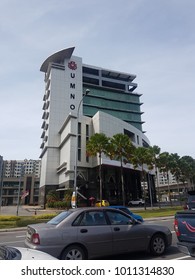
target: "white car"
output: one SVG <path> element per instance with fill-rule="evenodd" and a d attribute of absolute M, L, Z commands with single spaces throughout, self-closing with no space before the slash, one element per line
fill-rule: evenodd
<path fill-rule="evenodd" d="M 56 258 L 48 254 L 47 253 L 32 249 L 20 247 L 14 247 L 4 246 L 0 246 L 0 260 L 57 260 Z"/>
<path fill-rule="evenodd" d="M 146 202 L 142 199 L 136 199 L 138 200 L 133 200 L 128 202 L 128 205 L 131 206 L 143 206 L 145 203 Z"/>

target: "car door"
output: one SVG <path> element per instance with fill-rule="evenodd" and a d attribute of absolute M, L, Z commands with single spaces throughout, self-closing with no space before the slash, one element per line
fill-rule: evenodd
<path fill-rule="evenodd" d="M 146 240 L 143 228 L 141 229 L 140 225 L 133 222 L 133 221 L 129 216 L 119 212 L 111 211 L 107 210 L 106 212 L 108 216 L 108 218 L 110 222 L 113 235 L 113 249 L 114 253 L 121 253 L 137 251 L 145 250 L 146 246 Z"/>
<path fill-rule="evenodd" d="M 78 241 L 85 245 L 87 247 L 89 255 L 94 256 L 96 256 L 109 255 L 113 253 L 112 242 L 112 231 L 111 226 L 107 223 L 104 212 L 102 210 L 98 210 L 96 211 L 86 211 L 83 215 L 77 227 L 78 239 Z M 97 219 L 97 214 L 99 217 L 99 219 Z"/>

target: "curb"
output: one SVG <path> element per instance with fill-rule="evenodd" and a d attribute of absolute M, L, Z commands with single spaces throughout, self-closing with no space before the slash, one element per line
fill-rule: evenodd
<path fill-rule="evenodd" d="M 19 227 L 17 228 L 9 228 L 5 229 L 7 228 L 4 229 L 0 229 L 0 233 L 3 232 L 8 232 L 19 231 L 24 230 L 27 228 L 25 227 Z"/>

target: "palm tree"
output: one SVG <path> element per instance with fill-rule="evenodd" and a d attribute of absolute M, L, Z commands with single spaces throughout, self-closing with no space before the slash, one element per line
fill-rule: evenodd
<path fill-rule="evenodd" d="M 125 193 L 124 180 L 123 167 L 123 163 L 127 161 L 131 156 L 135 148 L 130 139 L 127 135 L 120 133 L 119 134 L 115 134 L 111 139 L 110 137 L 110 143 L 108 147 L 107 154 L 111 159 L 114 159 L 120 161 L 120 170 L 121 182 L 122 196 L 123 204 L 125 207 L 126 200 Z"/>
<path fill-rule="evenodd" d="M 176 180 L 178 189 L 178 193 L 180 198 L 180 204 L 182 203 L 180 195 L 179 186 L 179 181 L 181 180 L 181 176 L 182 172 L 181 174 L 180 161 L 180 156 L 176 153 L 172 154 L 174 153 L 171 154 L 172 161 L 171 170 L 170 168 L 171 174 L 173 174 Z"/>
<path fill-rule="evenodd" d="M 171 207 L 172 205 L 172 203 L 170 191 L 169 177 L 169 173 L 173 165 L 171 164 L 173 163 L 171 155 L 167 152 L 164 152 L 159 155 L 159 163 L 158 161 L 159 167 L 161 172 L 165 172 L 166 176 L 167 176 L 168 188 L 168 195 Z"/>
<path fill-rule="evenodd" d="M 146 172 L 145 170 L 145 166 L 146 164 L 148 169 L 152 169 L 152 155 L 150 150 L 148 149 L 150 148 L 142 147 L 137 147 L 134 152 L 134 154 L 132 158 L 132 162 L 133 164 L 136 168 L 140 166 L 141 166 L 141 170 L 142 178 L 143 188 L 144 198 L 145 203 L 144 205 L 146 211 L 146 199 L 145 184 L 146 180 L 145 176 Z"/>
<path fill-rule="evenodd" d="M 159 146 L 155 145 L 154 146 L 150 146 L 149 149 L 151 153 L 152 158 L 152 162 L 154 166 L 155 172 L 156 181 L 158 194 L 158 204 L 160 209 L 160 189 L 159 185 L 158 170 L 158 162 L 161 149 Z"/>
<path fill-rule="evenodd" d="M 95 133 L 95 134 L 91 136 L 87 143 L 86 147 L 87 155 L 90 156 L 99 156 L 99 171 L 100 189 L 100 200 L 102 204 L 102 154 L 106 152 L 108 144 L 109 138 L 103 133 Z"/>
<path fill-rule="evenodd" d="M 182 180 L 183 182 L 187 181 L 188 183 L 188 188 L 192 188 L 191 187 L 194 182 L 195 176 L 195 161 L 192 157 L 188 156 L 184 156 L 180 158 L 180 162 L 179 163 L 182 174 Z"/>

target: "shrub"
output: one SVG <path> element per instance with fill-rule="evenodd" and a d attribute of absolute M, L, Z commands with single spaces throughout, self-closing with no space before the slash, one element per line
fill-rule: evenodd
<path fill-rule="evenodd" d="M 59 200 L 59 193 L 58 193 L 55 191 L 49 191 L 46 197 L 47 203 L 54 202 Z"/>
<path fill-rule="evenodd" d="M 15 221 L 20 220 L 20 217 L 16 216 L 0 216 L 0 221 Z"/>
<path fill-rule="evenodd" d="M 57 213 L 55 214 L 43 214 L 32 217 L 36 220 L 40 220 L 43 219 L 41 220 L 45 219 L 49 219 L 47 220 L 51 219 L 57 215 Z"/>
<path fill-rule="evenodd" d="M 68 203 L 65 201 L 58 201 L 54 202 L 54 207 L 58 209 L 66 209 L 68 207 Z"/>
<path fill-rule="evenodd" d="M 48 208 L 55 208 L 54 203 L 56 202 L 54 201 L 47 201 L 46 206 Z"/>

